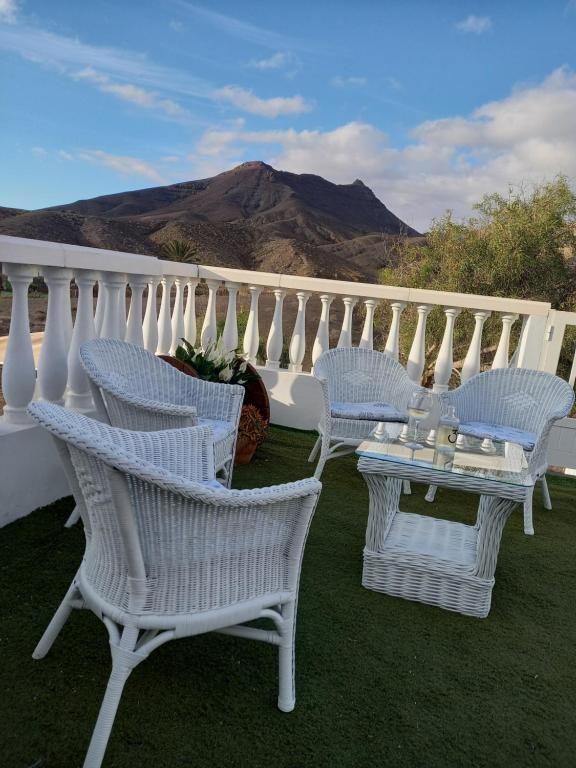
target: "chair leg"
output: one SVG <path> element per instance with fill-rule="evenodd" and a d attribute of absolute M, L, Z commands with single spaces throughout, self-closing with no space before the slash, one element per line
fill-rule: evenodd
<path fill-rule="evenodd" d="M 48 652 L 56 639 L 74 607 L 73 602 L 77 599 L 82 599 L 81 595 L 74 580 L 68 590 L 64 598 L 50 622 L 33 652 L 32 657 L 37 660 L 42 659 Z"/>
<path fill-rule="evenodd" d="M 543 503 L 546 510 L 552 510 L 552 505 L 548 486 L 547 481 L 545 473 L 541 478 L 542 483 L 542 487 Z"/>
<path fill-rule="evenodd" d="M 138 631 L 131 628 L 125 628 L 119 646 L 111 644 L 112 658 L 112 669 L 100 710 L 83 766 L 83 768 L 100 768 L 102 763 L 118 708 L 125 683 L 136 665 L 143 659 L 134 652 Z"/>
<path fill-rule="evenodd" d="M 80 518 L 80 512 L 77 504 L 67 520 L 65 524 L 65 528 L 70 528 L 77 523 Z"/>
<path fill-rule="evenodd" d="M 433 485 L 430 485 L 427 492 L 425 496 L 425 500 L 429 502 L 434 502 L 437 489 L 437 487 Z"/>
<path fill-rule="evenodd" d="M 322 438 L 323 437 L 319 436 L 316 441 L 308 458 L 308 462 L 313 462 L 317 455 L 320 449 L 322 442 Z"/>
<path fill-rule="evenodd" d="M 293 602 L 283 606 L 283 610 L 282 615 L 284 622 L 282 633 L 281 643 L 279 647 L 279 684 L 278 707 L 282 712 L 291 712 L 295 706 L 295 658 L 294 654 L 295 642 L 295 603 Z"/>
<path fill-rule="evenodd" d="M 403 483 L 403 491 L 404 495 L 411 495 L 411 485 L 409 480 L 404 480 Z"/>
<path fill-rule="evenodd" d="M 532 508 L 533 498 L 533 494 L 531 491 L 527 496 L 524 502 L 523 508 L 524 522 L 524 533 L 527 535 L 534 535 L 533 518 Z"/>

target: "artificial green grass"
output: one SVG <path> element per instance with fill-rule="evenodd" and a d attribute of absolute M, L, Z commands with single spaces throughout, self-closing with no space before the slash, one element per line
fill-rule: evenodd
<path fill-rule="evenodd" d="M 576 759 L 576 687 L 575 640 L 576 549 L 574 536 L 576 483 L 567 479 L 549 478 L 554 510 L 546 513 L 535 493 L 535 538 L 524 537 L 520 510 L 514 513 L 504 530 L 490 616 L 483 621 L 368 591 L 361 586 L 362 553 L 367 511 L 367 490 L 352 457 L 329 462 L 323 476 L 324 486 L 307 545 L 301 582 L 297 652 L 297 706 L 291 715 L 277 711 L 277 650 L 272 646 L 214 634 L 167 643 L 134 671 L 126 686 L 104 763 L 107 768 L 272 766 L 276 768 L 486 766 L 574 766 Z M 0 531 L 2 592 L 1 657 L 3 694 L 0 701 L 0 766 L 6 768 L 76 768 L 82 764 L 109 674 L 110 664 L 106 630 L 90 612 L 74 612 L 46 659 L 34 662 L 30 654 L 71 581 L 82 554 L 82 528 L 62 528 L 73 502 L 67 498 Z M 248 487 L 302 478 L 312 472 L 305 460 L 313 442 L 312 435 L 274 428 L 251 466 L 236 469 L 235 486 Z M 441 490 L 433 506 L 423 501 L 424 488 L 414 485 L 412 497 L 402 497 L 402 508 L 472 522 L 477 497 Z"/>

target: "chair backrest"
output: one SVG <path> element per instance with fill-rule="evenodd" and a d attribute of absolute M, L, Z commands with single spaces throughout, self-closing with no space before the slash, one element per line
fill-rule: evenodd
<path fill-rule="evenodd" d="M 183 374 L 153 354 L 139 346 L 115 339 L 103 338 L 90 340 L 83 343 L 80 348 L 81 362 L 92 383 L 106 390 L 119 390 L 154 400 L 165 402 L 177 402 L 169 399 L 171 390 L 178 391 L 178 383 Z"/>
<path fill-rule="evenodd" d="M 369 349 L 350 347 L 342 347 L 326 351 L 318 358 L 314 366 L 314 376 L 327 380 L 330 400 L 351 403 L 384 401 L 404 411 L 408 403 L 409 392 L 418 387 L 409 377 L 404 367 L 389 354 Z"/>
<path fill-rule="evenodd" d="M 115 428 L 47 401 L 32 402 L 28 409 L 32 417 L 49 431 L 69 457 L 77 482 L 73 490 L 82 494 L 87 521 L 92 534 L 88 535 L 83 571 L 96 595 L 105 602 L 123 610 L 142 610 L 138 601 L 151 589 L 162 589 L 161 579 L 151 577 L 152 572 L 162 573 L 162 553 L 173 553 L 187 537 L 182 528 L 182 519 L 174 513 L 175 504 L 170 504 L 170 486 L 184 477 L 190 480 L 190 487 L 198 486 L 200 496 L 209 492 L 203 481 L 214 479 L 212 432 L 207 426 L 161 432 L 137 432 Z M 131 587 L 138 581 L 144 586 L 138 595 Z"/>
<path fill-rule="evenodd" d="M 569 413 L 574 402 L 574 390 L 565 380 L 551 374 L 530 369 L 513 368 L 487 371 L 478 374 L 456 389 L 441 395 L 442 401 L 454 405 L 460 420 L 485 422 L 529 431 L 539 435 L 547 424 L 565 416 Z"/>

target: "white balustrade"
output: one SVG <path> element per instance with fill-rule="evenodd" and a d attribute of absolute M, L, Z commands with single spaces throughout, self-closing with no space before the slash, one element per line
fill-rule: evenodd
<path fill-rule="evenodd" d="M 185 331 L 184 314 L 184 290 L 186 282 L 186 278 L 180 276 L 175 278 L 176 291 L 171 323 L 172 333 L 172 340 L 169 354 L 174 355 L 177 347 L 181 344 L 181 340 L 184 336 Z"/>
<path fill-rule="evenodd" d="M 94 284 L 97 278 L 97 273 L 87 270 L 75 270 L 74 277 L 78 290 L 78 299 L 75 319 L 68 357 L 68 391 L 66 401 L 67 406 L 80 410 L 91 410 L 93 405 L 88 378 L 82 366 L 79 354 L 80 347 L 83 342 L 93 339 L 96 335 L 94 320 L 93 293 Z"/>
<path fill-rule="evenodd" d="M 147 283 L 147 278 L 142 275 L 131 275 L 129 278 L 129 284 L 131 292 L 130 304 L 127 323 L 125 340 L 130 343 L 143 347 L 144 345 L 144 338 L 142 312 L 143 304 L 143 293 Z"/>
<path fill-rule="evenodd" d="M 248 318 L 243 341 L 243 349 L 245 358 L 252 364 L 256 364 L 259 345 L 259 329 L 258 306 L 259 298 L 262 288 L 254 285 L 250 285 L 249 290 L 251 297 L 251 301 Z"/>
<path fill-rule="evenodd" d="M 187 284 L 187 289 L 186 306 L 184 316 L 184 327 L 185 339 L 193 346 L 195 345 L 197 333 L 196 304 L 196 287 L 199 281 L 196 279 L 188 279 Z"/>
<path fill-rule="evenodd" d="M 163 276 L 161 280 L 162 290 L 162 294 L 161 303 L 158 321 L 158 342 L 156 354 L 161 355 L 167 355 L 170 350 L 172 342 L 171 311 L 171 291 L 173 283 L 173 278 L 168 276 Z"/>
<path fill-rule="evenodd" d="M 364 299 L 365 311 L 365 318 L 361 338 L 359 345 L 360 348 L 364 348 L 373 349 L 373 323 L 375 310 L 378 304 L 377 300 L 369 299 Z"/>
<path fill-rule="evenodd" d="M 283 346 L 283 305 L 286 294 L 286 291 L 282 289 L 275 289 L 273 293 L 275 297 L 275 307 L 266 346 L 266 367 L 272 369 L 280 369 L 280 358 L 282 354 Z"/>
<path fill-rule="evenodd" d="M 406 306 L 406 302 L 391 302 L 392 318 L 391 323 L 384 351 L 396 360 L 399 360 L 399 355 L 400 323 L 401 315 Z"/>
<path fill-rule="evenodd" d="M 337 347 L 352 347 L 352 329 L 353 311 L 358 301 L 357 297 L 346 296 L 343 299 L 345 310 L 340 334 Z"/>
<path fill-rule="evenodd" d="M 100 337 L 104 319 L 106 299 L 106 291 L 103 280 L 103 275 L 100 273 L 98 281 L 97 302 L 94 320 L 96 336 Z"/>
<path fill-rule="evenodd" d="M 207 280 L 208 296 L 206 311 L 201 331 L 201 345 L 204 350 L 212 343 L 216 341 L 217 337 L 217 328 L 216 305 L 217 292 L 220 285 L 220 281 L 211 280 Z"/>
<path fill-rule="evenodd" d="M 289 356 L 290 362 L 288 370 L 292 372 L 302 372 L 302 363 L 305 353 L 306 346 L 305 331 L 305 317 L 306 305 L 310 296 L 308 292 L 299 291 L 296 295 L 298 300 L 298 309 L 289 349 Z"/>
<path fill-rule="evenodd" d="M 426 354 L 425 344 L 427 319 L 432 307 L 429 305 L 424 304 L 415 306 L 418 316 L 417 324 L 407 362 L 407 372 L 411 380 L 418 384 L 421 383 L 425 366 Z"/>
<path fill-rule="evenodd" d="M 329 319 L 330 309 L 334 296 L 329 294 L 321 294 L 320 299 L 322 305 L 319 323 L 312 351 L 312 364 L 314 364 L 321 354 L 329 349 Z"/>
<path fill-rule="evenodd" d="M 512 326 L 518 318 L 518 314 L 503 314 L 501 317 L 502 329 L 498 345 L 492 364 L 492 369 L 499 369 L 508 368 L 509 362 L 509 350 L 511 330 Z"/>
<path fill-rule="evenodd" d="M 433 391 L 439 393 L 447 391 L 453 368 L 453 343 L 454 327 L 455 321 L 462 309 L 452 307 L 448 307 L 444 309 L 446 319 L 445 328 L 434 371 L 434 380 Z"/>
<path fill-rule="evenodd" d="M 12 299 L 10 325 L 6 352 L 2 372 L 2 390 L 6 404 L 3 413 L 3 420 L 8 423 L 17 424 L 26 424 L 31 421 L 26 412 L 27 407 L 33 396 L 36 378 L 36 373 L 30 332 L 28 298 L 28 289 L 38 270 L 29 265 L 7 263 L 4 268 L 12 287 Z"/>
<path fill-rule="evenodd" d="M 143 340 L 144 348 L 150 352 L 155 353 L 158 345 L 158 326 L 157 303 L 157 289 L 160 282 L 160 278 L 152 277 L 148 279 L 147 301 L 143 324 Z"/>
<path fill-rule="evenodd" d="M 480 372 L 481 364 L 482 337 L 483 329 L 486 319 L 490 316 L 489 312 L 477 310 L 473 313 L 475 324 L 473 335 L 461 371 L 461 384 Z"/>
<path fill-rule="evenodd" d="M 46 320 L 38 367 L 38 374 L 39 394 L 44 399 L 53 401 L 59 404 L 63 404 L 68 375 L 68 364 L 67 360 L 69 350 L 67 314 L 70 310 L 70 283 L 72 276 L 72 271 L 66 268 L 54 267 L 43 267 L 43 273 L 45 282 L 48 288 L 48 300 Z"/>
<path fill-rule="evenodd" d="M 104 312 L 100 335 L 103 338 L 110 338 L 119 339 L 124 338 L 125 332 L 123 329 L 125 322 L 122 317 L 121 302 L 121 295 L 125 296 L 126 280 L 126 274 L 111 272 L 105 272 L 102 276 L 102 283 L 105 295 L 104 302 Z"/>

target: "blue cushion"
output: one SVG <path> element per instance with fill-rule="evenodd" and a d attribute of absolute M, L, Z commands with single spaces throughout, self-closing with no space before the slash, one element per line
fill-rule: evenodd
<path fill-rule="evenodd" d="M 379 422 L 402 422 L 404 423 L 408 421 L 408 416 L 395 408 L 395 407 L 383 402 L 367 402 L 355 403 L 333 402 L 331 408 L 331 414 L 332 418 L 363 420 Z"/>
<path fill-rule="evenodd" d="M 521 445 L 524 450 L 529 451 L 533 451 L 537 437 L 534 433 L 510 427 L 481 422 L 471 421 L 473 422 L 461 422 L 459 426 L 459 432 L 464 435 L 475 437 L 481 439 L 489 439 L 512 442 Z"/>

